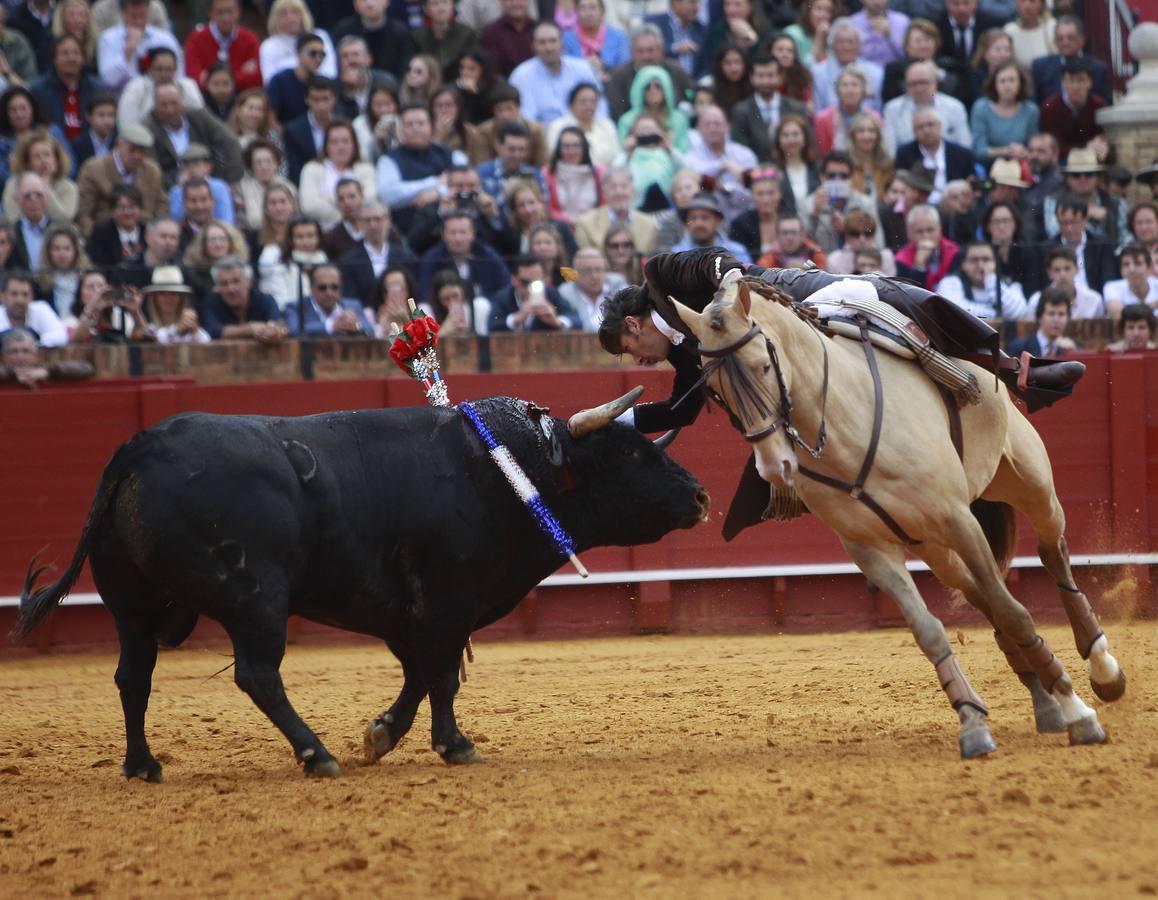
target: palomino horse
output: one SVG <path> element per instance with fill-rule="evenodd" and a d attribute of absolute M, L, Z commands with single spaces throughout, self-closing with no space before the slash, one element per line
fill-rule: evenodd
<path fill-rule="evenodd" d="M 1008 591 L 1004 579 L 1014 547 L 1015 523 L 1011 507 L 1024 511 L 1037 531 L 1040 560 L 1057 583 L 1082 657 L 1088 660 L 1092 690 L 1106 701 L 1119 698 L 1126 680 L 1084 595 L 1075 587 L 1064 537 L 1064 515 L 1055 493 L 1049 459 L 1039 435 L 1012 402 L 1006 389 L 981 368 L 971 367 L 983 388 L 981 403 L 960 409 L 960 429 L 938 389 L 915 362 L 872 351 L 862 330 L 863 343 L 823 333 L 806 311 L 770 284 L 749 278 L 722 286 L 702 315 L 673 300 L 678 314 L 699 340 L 706 380 L 739 423 L 754 450 L 760 477 L 778 487 L 794 487 L 809 510 L 834 530 L 862 573 L 896 600 L 922 651 L 929 658 L 960 720 L 959 747 L 966 759 L 996 750 L 988 725 L 987 707 L 968 682 L 952 652 L 941 622 L 929 613 L 905 565 L 906 550 L 923 560 L 944 584 L 962 593 L 993 625 L 1008 662 L 1032 694 L 1038 732 L 1067 730 L 1071 744 L 1100 743 L 1106 738 L 1094 711 L 1079 698 L 1067 673 L 1037 631 L 1028 612 Z M 799 448 L 810 454 L 802 466 L 797 459 Z"/>

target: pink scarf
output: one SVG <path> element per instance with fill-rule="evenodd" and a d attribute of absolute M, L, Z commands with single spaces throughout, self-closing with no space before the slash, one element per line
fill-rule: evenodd
<path fill-rule="evenodd" d="M 576 27 L 575 34 L 579 42 L 581 54 L 584 58 L 591 56 L 599 57 L 606 38 L 606 23 L 602 23 L 594 37 L 588 37 L 580 27 Z"/>

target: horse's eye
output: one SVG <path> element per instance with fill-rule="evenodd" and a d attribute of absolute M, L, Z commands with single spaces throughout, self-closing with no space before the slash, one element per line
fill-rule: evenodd
<path fill-rule="evenodd" d="M 763 369 L 764 374 L 768 374 L 771 370 L 772 366 L 770 362 L 764 364 Z"/>
<path fill-rule="evenodd" d="M 710 326 L 711 330 L 716 331 L 720 331 L 722 327 L 722 322 L 715 320 L 710 320 Z"/>

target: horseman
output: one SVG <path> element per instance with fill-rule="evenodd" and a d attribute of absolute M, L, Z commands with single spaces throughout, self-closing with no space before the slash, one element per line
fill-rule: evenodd
<path fill-rule="evenodd" d="M 925 334 L 933 350 L 991 369 L 1033 411 L 1069 395 L 1086 368 L 1077 361 L 1051 362 L 1028 357 L 1011 358 L 1000 351 L 998 334 L 988 324 L 936 294 L 901 280 L 879 275 L 834 275 L 818 269 L 773 269 L 743 264 L 721 247 L 655 255 L 645 264 L 645 284 L 623 288 L 605 302 L 598 337 L 603 348 L 613 354 L 630 354 L 639 364 L 654 365 L 665 359 L 677 370 L 671 398 L 665 401 L 637 405 L 620 418 L 647 433 L 685 426 L 694 421 L 705 403 L 705 392 L 695 389 L 702 371 L 697 341 L 676 313 L 668 295 L 702 313 L 722 284 L 744 276 L 761 278 L 799 303 L 821 292 L 838 297 L 842 291 L 871 294 L 913 320 Z M 761 520 L 768 500 L 768 485 L 760 480 L 750 459 L 724 525 L 725 539 Z"/>

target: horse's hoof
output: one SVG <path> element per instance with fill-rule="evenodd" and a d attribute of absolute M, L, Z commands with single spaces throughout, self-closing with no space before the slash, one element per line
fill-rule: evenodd
<path fill-rule="evenodd" d="M 1118 676 L 1113 682 L 1106 684 L 1100 684 L 1096 682 L 1091 678 L 1090 683 L 1094 694 L 1100 699 L 1106 702 L 1112 702 L 1118 700 L 1124 695 L 1126 688 L 1126 677 L 1123 670 L 1119 669 Z"/>
<path fill-rule="evenodd" d="M 1067 730 L 1060 704 L 1051 698 L 1050 704 L 1044 704 L 1034 709 L 1035 723 L 1037 732 L 1042 734 L 1051 733 L 1063 733 Z"/>
<path fill-rule="evenodd" d="M 122 766 L 122 774 L 128 780 L 136 778 L 149 783 L 162 783 L 163 780 L 161 764 L 154 760 L 142 766 L 131 766 L 128 764 Z"/>
<path fill-rule="evenodd" d="M 374 763 L 396 747 L 398 740 L 390 733 L 389 726 L 394 721 L 390 714 L 386 713 L 368 723 L 364 735 L 364 751 L 366 763 Z"/>
<path fill-rule="evenodd" d="M 334 778 L 341 776 L 341 770 L 338 764 L 332 757 L 318 758 L 317 753 L 312 747 L 302 752 L 301 758 L 303 763 L 304 773 L 307 777 L 317 777 Z"/>
<path fill-rule="evenodd" d="M 1070 746 L 1105 743 L 1106 739 L 1105 731 L 1095 715 L 1088 715 L 1067 726 Z"/>
<path fill-rule="evenodd" d="M 962 759 L 974 759 L 996 751 L 997 746 L 987 726 L 981 726 L 959 735 L 959 745 Z"/>
<path fill-rule="evenodd" d="M 481 764 L 486 762 L 485 758 L 473 744 L 462 748 L 448 751 L 442 755 L 443 761 L 449 765 Z"/>

